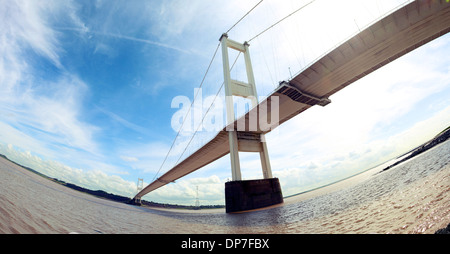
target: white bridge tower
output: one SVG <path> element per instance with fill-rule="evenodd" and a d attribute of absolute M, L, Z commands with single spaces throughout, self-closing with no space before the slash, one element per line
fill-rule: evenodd
<path fill-rule="evenodd" d="M 251 100 L 253 108 L 258 106 L 258 99 L 250 56 L 248 43 L 241 44 L 228 38 L 227 34 L 223 34 L 220 39 L 222 47 L 222 53 L 225 93 L 226 97 L 227 121 L 227 130 L 229 134 L 230 155 L 232 175 L 232 181 L 226 183 L 225 187 L 226 205 L 227 212 L 231 212 L 247 210 L 259 208 L 283 202 L 280 185 L 278 178 L 273 178 L 267 147 L 264 135 L 256 130 L 258 123 L 256 117 L 254 123 L 248 123 L 248 129 L 245 129 L 245 122 L 243 130 L 239 130 L 239 123 L 236 129 L 234 125 L 235 119 L 233 96 L 240 96 Z M 243 181 L 241 173 L 239 157 L 239 151 L 248 152 L 259 152 L 261 161 L 263 176 L 264 179 Z M 231 79 L 228 49 L 230 48 L 236 50 L 244 54 L 247 79 L 247 83 Z M 258 112 L 261 116 L 264 112 Z"/>

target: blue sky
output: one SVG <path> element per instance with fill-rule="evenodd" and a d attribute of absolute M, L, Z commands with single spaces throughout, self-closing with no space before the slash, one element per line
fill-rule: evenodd
<path fill-rule="evenodd" d="M 123 1 L 18 1 L 0 0 L 0 152 L 12 159 L 54 177 L 90 188 L 131 196 L 136 193 L 136 182 L 139 177 L 147 184 L 155 177 L 177 133 L 171 124 L 172 118 L 179 109 L 171 106 L 173 99 L 181 95 L 193 100 L 194 89 L 199 87 L 222 33 L 226 31 L 259 1 Z M 288 122 L 266 137 L 274 176 L 279 177 L 285 195 L 297 193 L 355 173 L 394 157 L 427 140 L 450 124 L 450 57 L 450 36 L 446 35 L 393 62 L 362 79 L 330 98 L 333 102 L 325 108 L 315 107 Z M 287 79 L 327 51 L 403 1 L 334 1 L 318 0 L 251 42 L 250 50 L 259 95 L 268 95 L 279 81 Z M 201 203 L 222 204 L 224 183 L 231 175 L 229 157 L 225 157 L 178 181 L 147 195 L 145 199 L 161 202 L 194 204 L 197 185 Z M 309 1 L 281 1 L 265 0 L 228 34 L 232 40 L 243 42 Z M 203 84 L 202 93 L 203 100 L 216 94 L 223 79 L 220 50 Z M 249 179 L 261 177 L 259 157 L 255 154 L 241 153 L 242 176 Z M 182 131 L 159 175 L 174 165 L 190 138 L 188 131 Z M 186 152 L 192 152 L 216 133 L 200 132 Z M 241 56 L 232 74 L 238 78 L 243 75 Z"/>

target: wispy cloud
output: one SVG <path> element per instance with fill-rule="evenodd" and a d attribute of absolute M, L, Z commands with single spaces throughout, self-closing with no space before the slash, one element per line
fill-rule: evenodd
<path fill-rule="evenodd" d="M 121 39 L 123 39 L 138 42 L 165 48 L 188 54 L 192 54 L 192 52 L 188 50 L 177 47 L 162 43 L 146 39 L 137 38 L 129 36 L 117 34 L 109 33 L 100 33 L 103 35 Z"/>
<path fill-rule="evenodd" d="M 2 141 L 17 145 L 24 149 L 36 152 L 43 156 L 53 158 L 62 158 L 78 153 L 100 154 L 94 135 L 99 129 L 83 120 L 83 101 L 89 90 L 88 86 L 74 74 L 67 72 L 60 62 L 60 54 L 64 51 L 60 48 L 58 33 L 51 29 L 48 24 L 53 15 L 58 15 L 62 8 L 67 11 L 71 8 L 70 3 L 63 7 L 59 4 L 51 5 L 50 1 L 39 3 L 35 1 L 2 1 L 0 8 L 0 66 L 0 114 L 6 117 L 2 118 L 1 132 L 3 137 Z M 42 71 L 31 61 L 36 58 L 42 61 L 49 60 L 51 64 L 58 69 L 57 74 L 48 80 L 43 80 Z M 61 154 L 61 150 L 66 152 Z"/>
<path fill-rule="evenodd" d="M 150 133 L 149 129 L 138 125 L 126 120 L 127 119 L 125 119 L 114 113 L 103 108 L 96 106 L 96 109 L 108 116 L 116 122 L 127 128 L 128 128 L 134 131 L 142 134 L 146 134 L 146 135 Z"/>
<path fill-rule="evenodd" d="M 52 29 L 48 27 L 45 19 L 48 18 L 49 11 L 54 11 L 59 5 L 53 1 L 40 2 L 32 1 L 2 1 L 0 8 L 0 29 L 2 32 L 2 50 L 7 50 L 15 54 L 24 54 L 23 50 L 24 46 L 30 47 L 36 53 L 50 60 L 57 67 L 61 68 L 60 58 L 58 54 L 60 51 L 57 38 L 57 34 Z"/>
<path fill-rule="evenodd" d="M 113 38 L 132 41 L 146 44 L 164 48 L 180 52 L 181 53 L 190 54 L 194 53 L 187 49 L 184 49 L 164 43 L 159 42 L 147 39 L 138 38 L 121 34 L 106 32 L 104 32 L 94 31 L 84 26 L 80 28 L 74 27 L 57 27 L 58 30 L 64 31 L 74 31 L 82 33 L 85 36 L 98 35 Z"/>
<path fill-rule="evenodd" d="M 139 159 L 135 157 L 127 156 L 120 156 L 121 159 L 127 162 L 135 162 L 139 161 Z"/>

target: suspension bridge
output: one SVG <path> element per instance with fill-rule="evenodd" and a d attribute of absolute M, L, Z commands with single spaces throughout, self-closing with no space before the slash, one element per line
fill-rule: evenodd
<path fill-rule="evenodd" d="M 248 42 L 242 43 L 231 40 L 225 32 L 220 38 L 222 57 L 227 110 L 227 124 L 215 137 L 137 193 L 133 200 L 138 205 L 144 195 L 193 172 L 230 153 L 232 181 L 225 183 L 226 212 L 233 212 L 253 209 L 282 203 L 283 199 L 279 181 L 273 177 L 267 148 L 264 135 L 313 106 L 325 106 L 332 102 L 328 98 L 352 83 L 413 50 L 449 32 L 450 28 L 450 2 L 443 0 L 417 0 L 404 5 L 380 19 L 330 51 L 288 80 L 281 81 L 278 87 L 262 101 L 258 101 Z M 239 151 L 259 153 L 264 179 L 242 181 L 239 157 Z M 230 49 L 244 54 L 247 82 L 231 80 L 228 53 Z M 251 99 L 253 107 L 246 113 L 236 119 L 233 109 L 233 95 Z M 297 10 L 285 17 L 286 18 L 298 11 Z"/>

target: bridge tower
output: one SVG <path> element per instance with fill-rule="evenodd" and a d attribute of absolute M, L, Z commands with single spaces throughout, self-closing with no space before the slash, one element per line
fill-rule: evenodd
<path fill-rule="evenodd" d="M 241 44 L 228 38 L 228 34 L 223 34 L 220 39 L 222 49 L 222 53 L 225 93 L 226 97 L 227 123 L 226 129 L 229 135 L 230 154 L 232 175 L 232 181 L 225 183 L 226 212 L 235 212 L 255 209 L 265 207 L 283 202 L 282 192 L 278 178 L 273 178 L 267 147 L 265 140 L 264 134 L 257 130 L 258 123 L 250 123 L 234 126 L 235 118 L 233 96 L 243 97 L 251 100 L 253 108 L 258 105 L 258 99 L 250 56 L 248 43 Z M 239 157 L 239 151 L 248 152 L 258 152 L 260 155 L 263 175 L 264 179 L 254 180 L 242 180 Z M 228 49 L 236 50 L 244 54 L 245 63 L 247 78 L 247 83 L 231 79 Z M 263 114 L 263 112 L 258 112 L 258 114 Z M 256 118 L 248 120 L 256 120 Z"/>
<path fill-rule="evenodd" d="M 200 205 L 198 194 L 198 186 L 196 186 L 196 195 L 195 208 L 198 209 L 199 209 Z"/>
<path fill-rule="evenodd" d="M 137 192 L 140 192 L 143 188 L 143 180 L 142 178 L 138 178 L 137 185 Z"/>
<path fill-rule="evenodd" d="M 139 193 L 143 188 L 143 180 L 142 178 L 138 178 L 137 185 L 137 193 Z M 137 205 L 141 205 L 141 197 L 136 196 L 132 201 L 133 202 Z"/>

